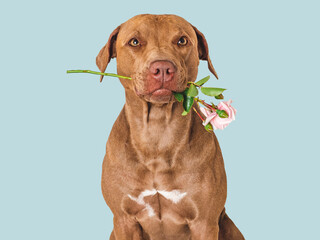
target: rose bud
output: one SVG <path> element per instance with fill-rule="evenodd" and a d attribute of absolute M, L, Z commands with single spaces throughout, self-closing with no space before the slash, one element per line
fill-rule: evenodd
<path fill-rule="evenodd" d="M 220 118 L 228 118 L 229 116 L 225 110 L 221 110 L 217 109 L 216 112 Z"/>

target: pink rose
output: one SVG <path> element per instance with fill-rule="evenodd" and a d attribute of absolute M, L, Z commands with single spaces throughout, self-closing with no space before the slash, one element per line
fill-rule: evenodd
<path fill-rule="evenodd" d="M 227 126 L 230 125 L 228 124 L 234 120 L 235 120 L 236 110 L 230 105 L 232 102 L 232 100 L 230 100 L 226 102 L 220 102 L 217 107 L 218 107 L 219 110 L 224 110 L 228 115 L 228 117 L 226 118 L 220 118 L 218 114 L 214 111 L 210 109 L 206 108 L 200 107 L 201 112 L 205 115 L 206 119 L 203 124 L 205 126 L 210 122 L 214 129 L 214 130 L 219 129 L 223 129 Z"/>

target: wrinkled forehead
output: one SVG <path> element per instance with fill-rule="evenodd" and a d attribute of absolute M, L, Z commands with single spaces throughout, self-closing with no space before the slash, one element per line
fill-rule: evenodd
<path fill-rule="evenodd" d="M 184 19 L 178 16 L 172 15 L 151 15 L 145 14 L 147 15 L 139 15 L 134 17 L 130 19 L 126 22 L 121 25 L 120 31 L 118 37 L 121 39 L 131 37 L 132 35 L 141 36 L 148 38 L 153 37 L 164 37 L 181 36 L 185 36 L 194 41 L 197 39 L 196 34 L 191 24 Z"/>

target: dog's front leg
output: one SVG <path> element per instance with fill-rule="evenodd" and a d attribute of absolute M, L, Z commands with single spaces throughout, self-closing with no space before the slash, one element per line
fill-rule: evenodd
<path fill-rule="evenodd" d="M 125 216 L 115 216 L 113 222 L 114 220 L 114 228 L 112 233 L 110 237 L 110 240 L 143 240 L 141 227 L 138 222 L 135 221 Z"/>
<path fill-rule="evenodd" d="M 188 224 L 191 231 L 191 239 L 194 240 L 218 240 L 219 234 L 219 227 L 218 223 L 214 224 L 208 224 L 208 222 L 206 221 L 196 221 Z"/>

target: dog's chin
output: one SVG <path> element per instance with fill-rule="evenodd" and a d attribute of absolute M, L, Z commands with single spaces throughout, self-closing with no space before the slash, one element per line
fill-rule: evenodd
<path fill-rule="evenodd" d="M 173 92 L 172 91 L 167 89 L 161 88 L 162 89 L 158 89 L 151 93 L 143 96 L 144 99 L 149 102 L 156 104 L 164 104 L 169 103 L 172 98 L 173 94 Z"/>

